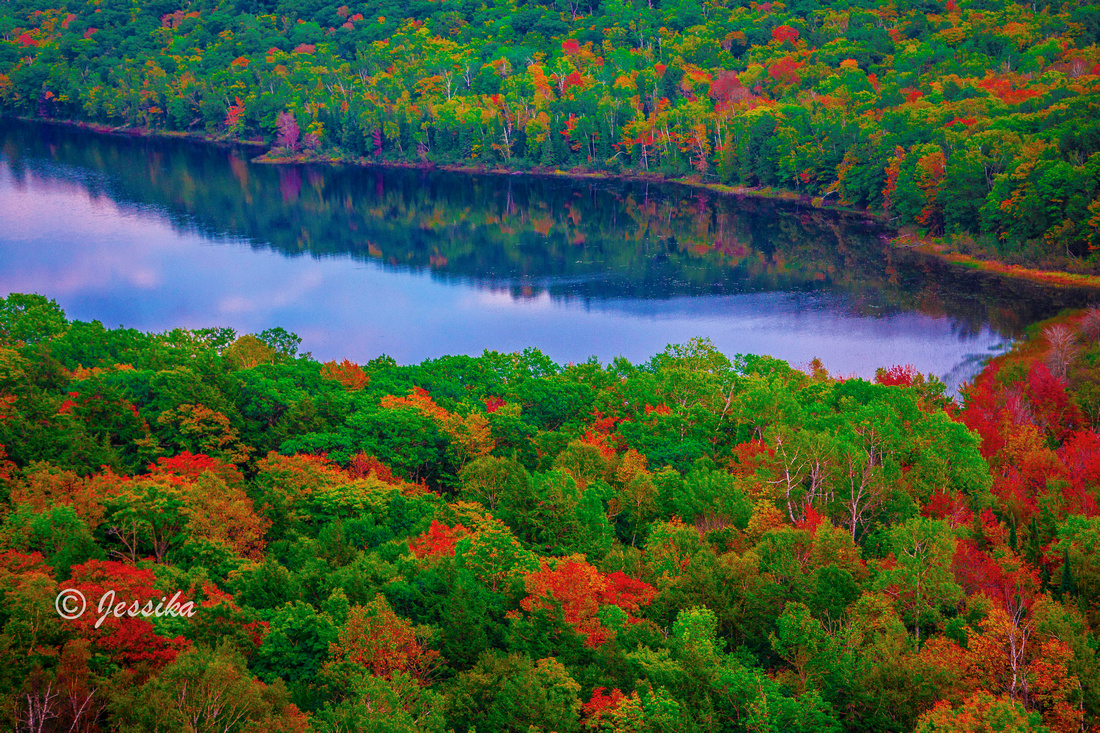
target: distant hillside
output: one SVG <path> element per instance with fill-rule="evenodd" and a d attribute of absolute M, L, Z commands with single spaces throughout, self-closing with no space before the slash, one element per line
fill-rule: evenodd
<path fill-rule="evenodd" d="M 785 189 L 887 213 L 896 223 L 952 237 L 957 248 L 1045 266 L 1092 267 L 1100 240 L 1100 6 L 1091 3 L 1025 4 L 989 0 L 912 3 L 766 3 L 559 1 L 553 5 L 506 2 L 376 2 L 351 6 L 317 2 L 117 0 L 63 1 L 44 11 L 41 2 L 16 0 L 0 4 L 0 113 L 264 140 L 284 156 L 304 152 L 331 157 L 513 167 L 576 168 L 620 173 L 694 174 L 709 182 Z"/>

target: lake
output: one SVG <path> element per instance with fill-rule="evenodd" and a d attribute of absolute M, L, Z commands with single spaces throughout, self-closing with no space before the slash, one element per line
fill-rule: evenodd
<path fill-rule="evenodd" d="M 833 374 L 872 377 L 876 367 L 909 363 L 956 388 L 1031 323 L 1092 301 L 1092 291 L 1051 288 L 943 264 L 932 258 L 890 248 L 882 228 L 862 217 L 789 204 L 727 196 L 666 184 L 317 165 L 273 166 L 248 162 L 253 152 L 180 141 L 104 136 L 63 127 L 2 120 L 0 124 L 0 293 L 37 292 L 55 299 L 71 318 L 154 331 L 227 325 L 244 334 L 279 325 L 300 335 L 314 358 L 366 361 L 385 353 L 406 364 L 444 355 L 539 348 L 559 363 L 588 359 L 644 361 L 670 344 L 705 335 L 723 352 L 769 354 L 801 367 L 817 356 Z"/>

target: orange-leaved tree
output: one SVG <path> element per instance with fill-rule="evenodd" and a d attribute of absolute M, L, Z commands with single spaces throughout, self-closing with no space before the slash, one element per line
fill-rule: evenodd
<path fill-rule="evenodd" d="M 340 676 L 342 666 L 348 663 L 369 670 L 371 674 L 389 679 L 397 672 L 405 672 L 425 682 L 438 663 L 439 653 L 426 647 L 426 641 L 410 621 L 397 615 L 383 596 L 379 594 L 368 605 L 351 607 L 346 624 L 340 630 L 337 642 L 332 643 L 329 650 L 332 661 L 326 664 L 326 674 Z"/>
<path fill-rule="evenodd" d="M 358 391 L 369 385 L 370 378 L 362 368 L 346 359 L 338 363 L 334 361 L 327 362 L 322 366 L 321 375 L 323 379 L 335 381 L 341 384 L 350 391 Z"/>
<path fill-rule="evenodd" d="M 409 549 L 418 557 L 449 556 L 453 557 L 458 540 L 469 534 L 469 530 L 462 524 L 450 526 L 433 519 L 429 528 L 425 533 L 409 541 Z"/>
<path fill-rule="evenodd" d="M 526 611 L 551 610 L 559 604 L 566 623 L 585 638 L 585 646 L 600 647 L 614 636 L 614 631 L 604 626 L 598 616 L 600 606 L 613 605 L 627 612 L 627 622 L 634 620 L 641 607 L 651 603 L 656 594 L 655 588 L 643 582 L 632 579 L 620 572 L 605 574 L 587 562 L 582 555 L 573 555 L 559 561 L 552 566 L 547 560 L 541 560 L 540 569 L 525 576 L 525 585 L 529 595 L 520 604 Z"/>

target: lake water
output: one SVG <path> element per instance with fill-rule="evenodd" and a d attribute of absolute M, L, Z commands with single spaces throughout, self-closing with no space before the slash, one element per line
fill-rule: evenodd
<path fill-rule="evenodd" d="M 154 331 L 227 325 L 245 334 L 278 325 L 298 333 L 316 358 L 365 361 L 385 353 L 406 364 L 444 355 L 539 348 L 560 363 L 624 356 L 635 363 L 695 336 L 709 337 L 722 352 L 768 354 L 801 366 L 819 356 L 831 373 L 871 377 L 878 366 L 910 363 L 956 387 L 1032 322 L 1091 301 L 1090 292 L 1047 288 L 952 267 L 885 246 L 881 229 L 857 216 L 705 193 L 673 185 L 324 166 L 274 166 L 249 163 L 247 152 L 182 142 L 101 136 L 65 128 L 0 120 L 0 292 L 38 292 L 57 300 L 69 317 Z"/>

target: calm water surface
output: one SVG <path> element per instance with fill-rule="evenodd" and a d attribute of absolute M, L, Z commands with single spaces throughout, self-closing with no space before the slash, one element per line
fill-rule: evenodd
<path fill-rule="evenodd" d="M 674 186 L 319 166 L 251 165 L 245 152 L 174 142 L 102 137 L 63 128 L 0 121 L 0 292 L 39 292 L 57 300 L 70 317 L 160 332 L 175 327 L 231 326 L 244 334 L 278 325 L 298 333 L 316 358 L 365 361 L 385 352 L 404 364 L 447 354 L 539 348 L 559 362 L 624 357 L 641 362 L 671 344 L 706 335 L 726 354 L 762 352 L 803 366 L 816 356 L 834 373 L 871 377 L 878 366 L 907 362 L 956 386 L 1030 323 L 1090 300 L 1090 293 L 1045 288 L 950 267 L 884 247 L 881 231 L 858 217 L 700 193 Z"/>

